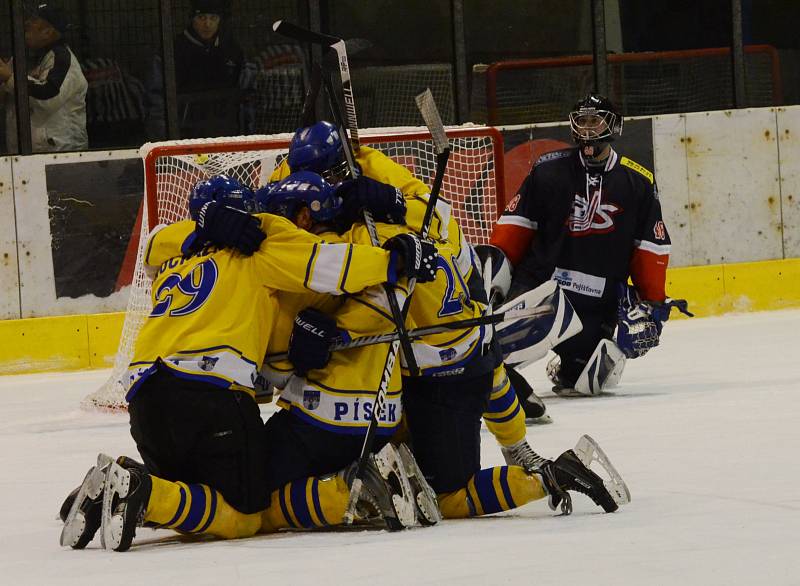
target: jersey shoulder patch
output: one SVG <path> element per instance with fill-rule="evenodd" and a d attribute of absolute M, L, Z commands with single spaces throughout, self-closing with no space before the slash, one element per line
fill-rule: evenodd
<path fill-rule="evenodd" d="M 628 158 L 624 156 L 620 158 L 620 164 L 633 170 L 645 177 L 652 185 L 654 182 L 654 174 L 643 166 Z"/>
<path fill-rule="evenodd" d="M 543 154 L 539 157 L 533 167 L 537 167 L 541 164 L 565 158 L 572 154 L 574 151 L 574 149 L 563 149 L 565 150 L 560 150 L 548 152 Z"/>

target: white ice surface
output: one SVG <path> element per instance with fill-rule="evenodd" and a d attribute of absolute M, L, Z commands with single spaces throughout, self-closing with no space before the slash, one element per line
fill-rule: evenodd
<path fill-rule="evenodd" d="M 78 401 L 102 381 L 108 371 L 0 377 L 0 584 L 286 584 L 528 584 L 532 585 L 691 584 L 800 584 L 800 421 L 800 311 L 784 311 L 668 323 L 661 345 L 644 359 L 629 362 L 621 385 L 613 395 L 590 399 L 560 399 L 547 392 L 541 363 L 527 371 L 546 401 L 555 423 L 527 429 L 530 442 L 544 455 L 555 456 L 587 432 L 599 441 L 629 483 L 633 501 L 615 514 L 603 514 L 582 495 L 574 496 L 575 512 L 571 517 L 555 517 L 542 500 L 496 517 L 446 522 L 437 527 L 391 534 L 386 532 L 286 533 L 230 542 L 176 540 L 170 532 L 140 529 L 132 551 L 122 554 L 103 551 L 96 542 L 81 552 L 59 547 L 60 522 L 54 517 L 63 498 L 80 480 L 99 452 L 137 455 L 128 433 L 126 416 L 81 411 Z M 500 464 L 502 460 L 493 438 L 483 430 L 483 466 Z"/>

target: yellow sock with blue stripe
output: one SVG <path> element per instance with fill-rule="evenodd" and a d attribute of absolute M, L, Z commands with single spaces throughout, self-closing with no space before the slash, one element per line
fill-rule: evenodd
<path fill-rule="evenodd" d="M 512 446 L 526 437 L 525 414 L 520 404 L 515 391 L 505 371 L 505 367 L 502 365 L 495 369 L 493 377 L 493 385 L 487 411 L 482 415 L 487 427 L 502 446 Z"/>
<path fill-rule="evenodd" d="M 350 491 L 344 479 L 337 475 L 321 478 L 311 477 L 294 481 L 272 492 L 270 506 L 262 513 L 261 532 L 273 532 L 283 528 L 307 529 L 341 524 L 348 503 Z"/>
<path fill-rule="evenodd" d="M 261 521 L 259 513 L 249 514 L 241 513 L 228 504 L 219 492 L 204 484 L 188 484 L 181 482 L 172 482 L 151 475 L 152 490 L 145 514 L 144 520 L 182 533 L 209 534 L 228 539 L 247 537 L 254 535 L 260 529 Z"/>
<path fill-rule="evenodd" d="M 470 479 L 465 488 L 449 493 L 437 495 L 443 518 L 450 519 L 486 515 L 516 508 L 532 501 L 544 498 L 546 493 L 540 479 L 535 475 L 528 475 L 523 468 L 516 466 L 503 466 L 480 470 Z"/>

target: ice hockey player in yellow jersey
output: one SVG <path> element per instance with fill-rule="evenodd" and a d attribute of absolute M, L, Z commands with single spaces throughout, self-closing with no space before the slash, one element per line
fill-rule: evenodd
<path fill-rule="evenodd" d="M 275 181 L 285 178 L 291 171 L 308 170 L 318 173 L 340 187 L 338 193 L 343 196 L 342 209 L 336 222 L 341 232 L 358 220 L 361 207 L 368 205 L 375 220 L 396 223 L 399 216 L 404 215 L 406 225 L 416 232 L 420 231 L 428 202 L 429 188 L 405 167 L 395 162 L 379 150 L 362 145 L 356 154 L 356 163 L 362 175 L 357 182 L 345 182 L 349 177 L 341 138 L 335 126 L 328 122 L 322 121 L 309 127 L 298 130 L 291 143 L 289 154 L 273 173 L 270 180 Z M 537 457 L 526 442 L 525 413 L 510 385 L 496 384 L 492 392 L 484 420 L 506 454 L 514 455 L 510 459 L 521 465 L 532 466 Z M 449 203 L 440 199 L 435 208 L 429 235 L 435 241 L 446 241 L 456 252 L 457 265 L 466 282 L 472 267 L 471 249 Z M 446 343 L 455 336 L 444 334 L 426 341 Z M 446 321 L 467 316 L 450 314 L 433 319 Z M 444 355 L 452 355 L 450 362 L 456 362 L 464 358 L 447 350 Z M 467 283 L 471 289 L 482 290 L 482 283 L 473 281 Z M 498 383 L 505 379 L 505 373 L 497 372 Z M 425 304 L 415 303 L 414 309 L 425 308 Z M 463 332 L 464 337 L 475 336 L 475 332 Z"/>
<path fill-rule="evenodd" d="M 272 531 L 286 527 L 318 527 L 341 523 L 350 492 L 343 478 L 355 471 L 347 466 L 358 458 L 372 413 L 373 405 L 390 349 L 388 344 L 379 344 L 337 352 L 330 357 L 329 343 L 337 337 L 371 335 L 395 330 L 383 290 L 374 287 L 338 303 L 313 294 L 281 293 L 282 318 L 276 326 L 271 349 L 289 351 L 289 362 L 266 365 L 263 371 L 269 380 L 280 388 L 279 411 L 266 422 L 268 484 L 272 492 L 271 505 L 264 515 L 262 531 Z M 341 212 L 340 201 L 328 184 L 317 174 L 300 172 L 257 192 L 259 209 L 294 219 L 302 228 L 311 228 L 327 242 L 342 242 L 341 237 L 329 228 Z M 399 368 L 394 368 L 391 376 L 383 418 L 379 420 L 375 451 L 394 450 L 387 443 L 399 424 L 402 412 Z M 425 479 L 415 473 L 413 456 L 401 446 L 399 453 L 414 480 L 412 505 Z M 389 247 L 416 245 L 417 237 L 398 229 L 384 244 Z M 406 294 L 402 284 L 395 290 L 401 302 Z M 432 261 L 428 278 L 421 279 L 423 283 L 434 277 L 436 270 Z M 431 493 L 429 508 L 437 508 Z M 359 242 L 370 243 L 365 233 Z M 344 467 L 346 474 L 333 474 Z M 380 224 L 389 230 L 396 227 Z"/>
<path fill-rule="evenodd" d="M 554 462 L 538 457 L 524 441 L 524 416 L 504 369 L 497 345 L 489 342 L 484 349 L 485 333 L 465 332 L 462 337 L 475 336 L 470 341 L 451 336 L 448 341 L 438 340 L 427 357 L 438 358 L 441 364 L 423 371 L 423 376 L 403 378 L 403 399 L 419 465 L 436 490 L 444 517 L 460 517 L 506 510 L 550 494 L 552 507 L 557 502 L 570 503 L 565 489 L 584 491 L 607 510 L 617 509 L 601 479 L 566 452 Z M 337 181 L 343 176 L 343 155 L 329 146 L 341 143 L 338 136 L 330 136 L 336 129 L 325 122 L 296 132 L 286 163 L 293 170 L 298 166 L 318 170 Z M 425 299 L 418 291 L 412 299 L 410 315 L 413 320 L 422 315 L 416 323 L 428 323 L 432 312 L 439 318 L 460 314 L 470 306 L 479 307 L 470 300 L 469 275 L 466 263 L 459 265 L 458 256 L 445 253 L 454 262 L 450 271 L 440 264 L 444 278 L 436 280 L 449 282 L 444 296 L 440 290 L 436 299 Z M 490 426 L 502 441 L 527 448 L 526 469 L 518 466 L 479 470 L 479 439 L 480 417 L 491 405 Z M 355 158 L 362 173 L 367 176 L 366 189 L 358 193 L 359 178 L 349 180 L 357 186 L 357 194 L 344 192 L 345 202 L 349 196 L 360 205 L 365 198 L 374 201 L 376 176 L 395 182 L 396 189 L 407 188 L 416 181 L 403 180 L 411 174 L 377 151 L 362 148 Z M 368 175 L 364 166 L 367 161 L 379 169 Z M 389 210 L 393 199 L 386 189 L 383 195 Z M 450 236 L 449 243 L 457 242 L 456 252 L 464 239 Z M 424 201 L 422 189 L 417 186 L 415 196 Z M 272 177 L 282 176 L 286 170 L 279 168 Z M 326 132 L 332 140 L 319 140 Z M 438 238 L 447 239 L 447 235 L 440 232 Z M 451 225 L 440 221 L 439 228 Z M 454 233 L 461 235 L 456 225 Z M 420 361 L 425 364 L 425 352 Z"/>
<path fill-rule="evenodd" d="M 146 523 L 192 533 L 208 533 L 226 538 L 250 536 L 261 528 L 261 514 L 268 500 L 263 462 L 262 421 L 252 396 L 257 367 L 265 353 L 277 309 L 277 290 L 347 294 L 386 281 L 397 281 L 399 268 L 417 278 L 420 259 L 403 258 L 403 250 L 325 242 L 281 218 L 268 215 L 253 216 L 224 204 L 253 198 L 227 177 L 228 184 L 199 208 L 195 221 L 185 221 L 154 230 L 146 247 L 144 263 L 153 276 L 152 309 L 137 339 L 134 357 L 125 380 L 132 432 L 145 466 L 121 464 L 103 456 L 87 475 L 70 508 L 61 537 L 62 545 L 84 548 L 101 525 L 103 546 L 120 552 L 130 547 L 137 524 Z M 213 179 L 194 191 L 200 199 L 205 188 L 218 188 Z M 221 248 L 208 242 L 234 247 Z"/>

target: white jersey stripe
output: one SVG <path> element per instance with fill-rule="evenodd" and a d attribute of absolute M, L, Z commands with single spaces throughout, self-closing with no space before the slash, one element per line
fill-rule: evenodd
<path fill-rule="evenodd" d="M 349 244 L 337 244 L 327 243 L 323 246 L 318 247 L 314 264 L 311 270 L 308 283 L 310 288 L 325 293 L 341 293 L 340 285 L 346 281 L 346 277 L 343 273 L 346 267 L 345 262 L 349 249 Z"/>
<path fill-rule="evenodd" d="M 537 230 L 539 225 L 535 222 L 521 216 L 517 216 L 501 215 L 497 222 L 497 225 L 514 225 L 525 228 L 533 230 Z"/>
<path fill-rule="evenodd" d="M 649 241 L 635 241 L 634 244 L 636 248 L 659 255 L 669 255 L 671 251 L 671 245 L 667 244 L 659 245 Z"/>

